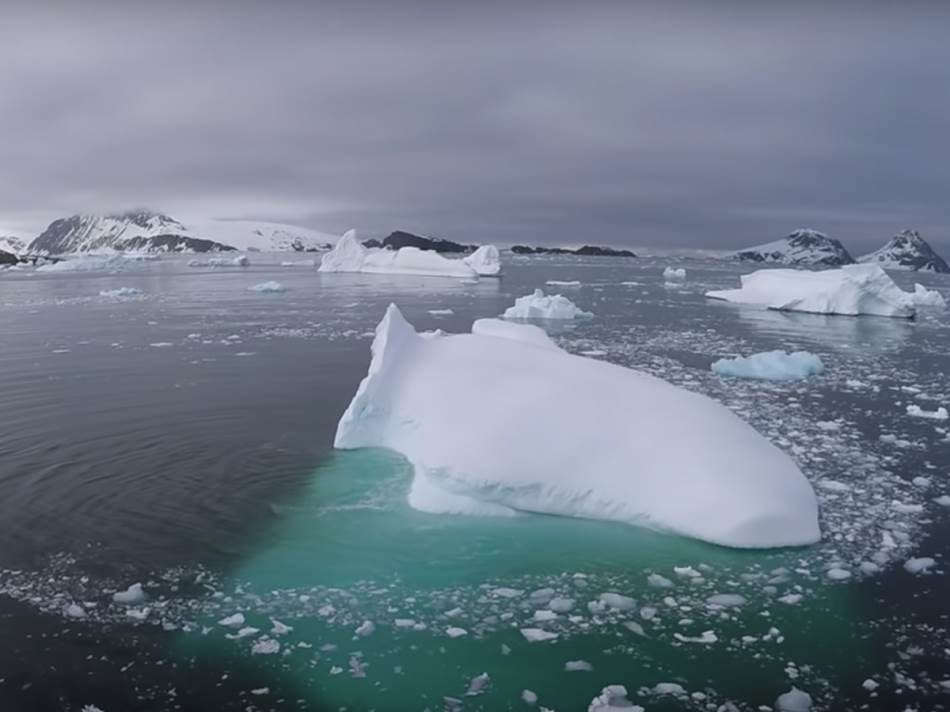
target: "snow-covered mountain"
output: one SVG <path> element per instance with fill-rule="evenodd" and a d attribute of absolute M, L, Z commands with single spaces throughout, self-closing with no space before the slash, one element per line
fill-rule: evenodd
<path fill-rule="evenodd" d="M 859 262 L 875 263 L 886 269 L 896 269 L 945 273 L 950 273 L 950 265 L 939 255 L 932 248 L 915 230 L 903 230 L 878 250 L 858 258 Z"/>
<path fill-rule="evenodd" d="M 279 251 L 283 250 L 310 251 L 325 249 L 336 237 L 308 229 L 275 223 L 248 221 L 205 220 L 183 222 L 160 213 L 144 210 L 136 210 L 112 215 L 76 215 L 54 221 L 29 246 L 28 251 L 37 254 L 55 254 L 109 250 L 156 252 L 213 252 L 239 250 Z"/>
<path fill-rule="evenodd" d="M 25 251 L 26 247 L 26 242 L 20 238 L 10 235 L 0 235 L 0 251 L 12 254 L 17 255 Z"/>
<path fill-rule="evenodd" d="M 837 239 L 831 238 L 820 232 L 810 229 L 799 229 L 782 239 L 736 252 L 735 257 L 741 261 L 795 265 L 813 265 L 838 266 L 855 263 L 854 259 Z"/>

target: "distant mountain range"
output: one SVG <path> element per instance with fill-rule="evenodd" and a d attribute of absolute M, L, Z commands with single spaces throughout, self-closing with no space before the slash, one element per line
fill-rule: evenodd
<path fill-rule="evenodd" d="M 855 260 L 840 241 L 813 229 L 798 229 L 782 239 L 736 252 L 733 257 L 741 261 L 793 265 L 838 266 L 861 262 L 874 262 L 887 269 L 900 269 L 920 271 L 950 272 L 947 264 L 915 230 L 904 230 L 892 239 L 882 248 Z"/>
<path fill-rule="evenodd" d="M 247 251 L 316 251 L 329 248 L 335 240 L 336 236 L 300 227 L 268 222 L 211 220 L 182 222 L 163 214 L 145 210 L 136 210 L 112 215 L 75 215 L 54 221 L 21 252 L 47 255 L 108 250 L 155 252 L 216 252 L 240 250 Z"/>
<path fill-rule="evenodd" d="M 523 255 L 540 254 L 591 256 L 626 257 L 636 257 L 635 253 L 629 250 L 606 247 L 585 245 L 585 246 L 575 249 L 556 247 L 544 247 L 520 245 L 515 245 L 511 247 L 511 253 Z"/>

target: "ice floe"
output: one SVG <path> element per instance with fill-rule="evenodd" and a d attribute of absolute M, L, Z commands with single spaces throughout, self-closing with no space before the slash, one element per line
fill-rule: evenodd
<path fill-rule="evenodd" d="M 719 375 L 770 380 L 796 380 L 823 373 L 824 365 L 819 357 L 813 353 L 802 351 L 788 353 L 781 350 L 755 353 L 747 357 L 723 358 L 711 363 L 711 369 Z"/>
<path fill-rule="evenodd" d="M 772 309 L 823 314 L 850 315 L 870 315 L 905 318 L 912 318 L 915 314 L 914 300 L 911 295 L 901 290 L 878 265 L 861 264 L 820 271 L 811 271 L 791 269 L 763 269 L 740 277 L 741 287 L 737 289 L 707 291 L 706 297 L 738 303 L 757 305 Z"/>
<path fill-rule="evenodd" d="M 580 309 L 569 299 L 561 295 L 545 295 L 542 289 L 536 289 L 533 293 L 516 299 L 514 305 L 506 309 L 503 316 L 507 319 L 564 320 L 592 317 L 594 315 Z"/>
<path fill-rule="evenodd" d="M 285 287 L 280 283 L 276 281 L 267 281 L 249 287 L 248 290 L 260 293 L 281 293 L 286 291 Z"/>

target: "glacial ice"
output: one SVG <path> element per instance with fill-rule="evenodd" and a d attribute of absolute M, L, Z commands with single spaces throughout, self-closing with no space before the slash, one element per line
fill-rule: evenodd
<path fill-rule="evenodd" d="M 934 411 L 928 411 L 915 404 L 906 405 L 906 413 L 911 416 L 921 418 L 936 420 L 947 420 L 950 415 L 945 407 L 939 407 Z"/>
<path fill-rule="evenodd" d="M 252 291 L 260 293 L 281 293 L 285 291 L 285 287 L 280 283 L 276 281 L 267 281 L 252 286 L 248 288 L 248 291 Z"/>
<path fill-rule="evenodd" d="M 482 245 L 472 254 L 461 260 L 470 267 L 480 276 L 500 276 L 501 272 L 501 263 L 499 250 L 493 245 Z"/>
<path fill-rule="evenodd" d="M 369 249 L 360 244 L 355 230 L 348 230 L 338 241 L 332 250 L 324 255 L 318 270 L 322 272 L 355 272 L 359 273 L 457 277 L 478 279 L 478 272 L 463 260 L 447 259 L 437 252 L 419 249 L 414 247 L 404 247 L 397 250 L 381 249 Z M 488 261 L 484 252 L 482 258 Z"/>
<path fill-rule="evenodd" d="M 724 376 L 770 380 L 792 380 L 803 379 L 823 372 L 825 366 L 817 355 L 803 351 L 788 353 L 781 350 L 757 353 L 747 357 L 738 357 L 730 359 L 719 359 L 711 364 L 712 371 Z"/>
<path fill-rule="evenodd" d="M 708 291 L 706 297 L 731 302 L 764 306 L 771 309 L 824 314 L 849 315 L 871 315 L 891 317 L 912 318 L 916 313 L 913 297 L 900 289 L 879 266 L 868 264 L 858 264 L 822 271 L 810 271 L 791 269 L 763 269 L 740 277 L 741 287 L 737 289 Z"/>
<path fill-rule="evenodd" d="M 507 319 L 569 319 L 591 317 L 594 315 L 580 309 L 569 299 L 561 295 L 552 295 L 546 296 L 542 289 L 535 289 L 534 293 L 516 299 L 514 306 L 507 308 L 503 316 Z"/>
<path fill-rule="evenodd" d="M 142 290 L 137 288 L 129 287 L 121 287 L 116 289 L 106 290 L 100 290 L 99 295 L 103 297 L 115 298 L 119 298 L 135 296 L 142 294 Z"/>
<path fill-rule="evenodd" d="M 942 308 L 946 306 L 946 301 L 939 291 L 929 289 L 916 282 L 914 291 L 911 295 L 913 303 L 919 307 L 935 307 Z"/>
<path fill-rule="evenodd" d="M 686 280 L 686 272 L 685 268 L 678 268 L 666 267 L 663 271 L 662 275 L 666 281 L 673 282 Z"/>
<path fill-rule="evenodd" d="M 416 510 L 501 516 L 523 511 L 625 522 L 734 547 L 773 547 L 814 543 L 820 538 L 815 492 L 790 458 L 726 408 L 704 396 L 681 389 L 653 376 L 598 360 L 574 356 L 540 340 L 531 327 L 481 319 L 472 334 L 421 337 L 393 304 L 376 329 L 369 370 L 337 426 L 336 448 L 386 447 L 405 455 L 415 468 L 408 501 Z"/>

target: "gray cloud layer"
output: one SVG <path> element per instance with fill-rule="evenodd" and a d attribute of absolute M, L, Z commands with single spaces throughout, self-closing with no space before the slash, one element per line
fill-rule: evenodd
<path fill-rule="evenodd" d="M 399 227 L 471 241 L 740 246 L 777 237 L 801 225 L 814 226 L 854 244 L 873 246 L 902 227 L 916 227 L 935 243 L 950 243 L 950 164 L 945 150 L 950 119 L 950 10 L 938 5 L 777 7 L 770 3 L 724 5 L 413 3 L 115 3 L 6 5 L 0 14 L 0 226 L 34 232 L 59 215 L 148 205 L 176 216 L 200 215 L 284 220 L 336 232 L 354 225 L 370 235 Z"/>

